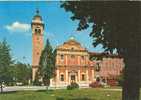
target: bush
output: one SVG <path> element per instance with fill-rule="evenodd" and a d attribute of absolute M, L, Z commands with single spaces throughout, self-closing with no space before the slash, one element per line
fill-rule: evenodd
<path fill-rule="evenodd" d="M 43 83 L 38 80 L 34 80 L 36 81 L 33 81 L 33 85 L 37 86 L 41 86 L 42 84 Z"/>
<path fill-rule="evenodd" d="M 89 87 L 95 88 L 99 87 L 103 87 L 102 86 L 100 83 L 100 82 L 95 81 L 97 82 L 93 82 L 89 84 Z"/>
<path fill-rule="evenodd" d="M 113 86 L 118 86 L 118 81 L 113 79 L 108 79 L 107 82 L 108 85 Z"/>
<path fill-rule="evenodd" d="M 71 85 L 68 85 L 67 88 L 67 90 L 72 90 L 73 89 Z"/>
<path fill-rule="evenodd" d="M 76 83 L 72 83 L 66 87 L 68 88 L 66 89 L 71 90 L 77 88 L 79 88 L 79 85 Z"/>
<path fill-rule="evenodd" d="M 118 84 L 119 86 L 123 86 L 123 83 L 124 79 L 122 73 L 119 77 L 118 75 Z"/>

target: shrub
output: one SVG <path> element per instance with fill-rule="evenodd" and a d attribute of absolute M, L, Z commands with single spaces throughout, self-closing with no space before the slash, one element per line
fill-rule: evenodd
<path fill-rule="evenodd" d="M 119 77 L 118 75 L 118 85 L 121 86 L 123 85 L 124 77 L 123 79 L 123 75 L 122 73 Z"/>
<path fill-rule="evenodd" d="M 100 83 L 100 82 L 95 81 L 97 82 L 93 82 L 89 84 L 89 87 L 95 88 L 99 87 L 103 87 L 102 86 Z"/>
<path fill-rule="evenodd" d="M 66 89 L 71 90 L 77 88 L 79 88 L 79 85 L 76 83 L 72 83 L 66 87 L 68 88 Z"/>
<path fill-rule="evenodd" d="M 117 86 L 118 85 L 118 81 L 113 79 L 108 79 L 107 82 L 108 85 L 113 86 Z"/>
<path fill-rule="evenodd" d="M 43 83 L 38 80 L 34 80 L 36 81 L 33 81 L 33 85 L 37 86 L 41 86 L 42 84 Z"/>
<path fill-rule="evenodd" d="M 73 89 L 71 85 L 68 85 L 67 88 L 67 90 L 72 90 Z"/>

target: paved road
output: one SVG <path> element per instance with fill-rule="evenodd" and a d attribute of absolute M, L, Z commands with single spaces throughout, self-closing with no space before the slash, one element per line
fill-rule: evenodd
<path fill-rule="evenodd" d="M 9 87 L 6 87 L 2 90 L 5 92 L 19 91 L 29 90 L 30 92 L 30 90 L 34 91 L 39 90 L 46 90 L 46 86 L 13 86 Z M 111 89 L 101 88 L 101 90 L 110 91 L 122 91 L 122 89 Z"/>
<path fill-rule="evenodd" d="M 3 88 L 3 91 L 6 92 L 14 91 L 18 91 L 31 90 L 45 90 L 47 88 L 44 86 L 10 86 L 12 87 L 7 87 Z"/>
<path fill-rule="evenodd" d="M 114 88 L 116 89 L 103 89 L 101 90 L 112 91 L 122 91 L 122 89 L 118 89 Z"/>

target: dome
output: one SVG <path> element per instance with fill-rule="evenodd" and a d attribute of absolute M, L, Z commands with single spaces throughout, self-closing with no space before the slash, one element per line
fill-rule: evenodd
<path fill-rule="evenodd" d="M 74 36 L 72 36 L 71 35 L 70 40 L 75 40 Z"/>

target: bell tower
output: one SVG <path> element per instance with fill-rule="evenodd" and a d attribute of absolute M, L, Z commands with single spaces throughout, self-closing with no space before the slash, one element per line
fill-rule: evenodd
<path fill-rule="evenodd" d="M 38 68 L 39 66 L 39 64 L 41 53 L 43 49 L 43 36 L 44 28 L 44 24 L 42 20 L 42 18 L 39 13 L 39 9 L 38 11 L 37 9 L 36 14 L 33 18 L 31 23 L 32 33 L 32 81 L 36 80 L 35 79 L 35 76 Z"/>

